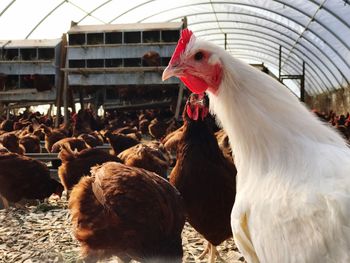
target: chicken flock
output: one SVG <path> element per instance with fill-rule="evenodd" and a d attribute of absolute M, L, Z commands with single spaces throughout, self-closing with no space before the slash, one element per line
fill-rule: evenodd
<path fill-rule="evenodd" d="M 60 196 L 66 193 L 71 216 L 73 233 L 81 245 L 85 262 L 95 262 L 106 257 L 117 256 L 122 261 L 128 262 L 132 259 L 142 262 L 182 262 L 183 255 L 181 233 L 186 220 L 191 223 L 211 244 L 217 245 L 232 236 L 229 226 L 229 212 L 232 208 L 234 197 L 234 187 L 227 187 L 230 194 L 221 196 L 221 205 L 217 207 L 218 200 L 209 191 L 218 191 L 221 184 L 234 186 L 235 172 L 232 156 L 226 154 L 231 152 L 225 133 L 216 126 L 214 119 L 208 112 L 208 105 L 202 105 L 203 115 L 198 119 L 189 119 L 185 108 L 183 115 L 184 121 L 174 120 L 171 110 L 146 110 L 122 112 L 107 112 L 103 119 L 88 109 L 82 110 L 71 116 L 71 124 L 53 128 L 54 119 L 43 114 L 28 112 L 2 120 L 0 127 L 0 193 L 5 209 L 11 205 L 22 207 L 28 199 L 37 199 L 42 202 L 53 194 Z M 57 159 L 47 163 L 29 157 L 31 153 L 47 153 L 57 153 Z M 187 124 L 200 122 L 199 126 L 207 126 L 208 135 L 197 137 L 198 130 Z M 223 174 L 223 181 L 215 172 L 216 167 L 220 170 L 221 162 L 227 163 L 225 167 L 230 175 Z M 192 140 L 199 147 L 192 152 L 187 152 Z M 206 165 L 198 165 L 206 158 L 213 158 L 213 163 Z M 181 167 L 190 167 L 192 161 L 197 169 L 190 171 L 183 171 Z M 50 169 L 57 169 L 58 178 L 50 178 Z M 207 180 L 218 181 L 218 185 L 213 184 L 209 190 L 206 186 Z M 216 252 L 214 247 L 210 262 L 215 262 Z M 209 148 L 204 152 L 208 138 L 211 142 Z M 98 146 L 110 146 L 109 151 Z M 216 212 L 208 217 L 204 213 Z M 187 107 L 193 107 L 189 99 Z M 224 212 L 220 211 L 221 206 L 226 208 Z M 182 180 L 190 182 L 178 184 Z M 223 216 L 225 224 L 220 223 Z M 198 201 L 199 209 L 194 204 Z"/>

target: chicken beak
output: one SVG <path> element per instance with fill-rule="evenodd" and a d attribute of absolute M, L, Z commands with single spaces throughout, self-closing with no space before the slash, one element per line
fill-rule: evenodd
<path fill-rule="evenodd" d="M 170 66 L 172 65 L 168 65 L 163 72 L 162 77 L 162 81 L 164 81 L 168 79 L 173 76 L 175 76 L 175 73 L 172 67 Z"/>

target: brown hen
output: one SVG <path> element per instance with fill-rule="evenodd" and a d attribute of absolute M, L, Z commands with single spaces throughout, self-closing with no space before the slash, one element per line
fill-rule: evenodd
<path fill-rule="evenodd" d="M 19 143 L 19 138 L 13 133 L 6 133 L 0 136 L 0 143 L 5 147 L 11 152 L 16 153 L 23 155 L 25 151 L 25 148 L 21 145 Z"/>
<path fill-rule="evenodd" d="M 123 162 L 123 163 L 127 165 L 136 167 L 143 168 L 149 171 L 154 172 L 164 178 L 167 178 L 167 173 L 170 163 L 168 157 L 164 155 L 164 153 L 158 148 L 156 146 L 152 147 L 148 145 L 140 143 L 140 144 L 134 146 L 121 152 L 118 156 Z"/>
<path fill-rule="evenodd" d="M 42 130 L 45 134 L 45 149 L 50 153 L 54 144 L 55 143 L 60 140 L 67 137 L 64 133 L 58 130 L 53 130 L 50 128 L 43 128 Z"/>
<path fill-rule="evenodd" d="M 74 185 L 78 183 L 81 177 L 85 176 L 90 175 L 90 169 L 94 166 L 109 161 L 121 162 L 121 160 L 117 157 L 109 154 L 104 151 L 99 149 L 91 148 L 85 149 L 80 152 L 73 152 L 68 144 L 63 144 L 60 152 L 58 156 L 62 162 L 58 169 L 58 175 L 67 193 L 71 190 Z"/>
<path fill-rule="evenodd" d="M 116 155 L 129 148 L 133 146 L 138 144 L 140 141 L 137 139 L 128 135 L 122 134 L 116 134 L 109 132 L 108 131 L 105 135 L 113 150 Z"/>
<path fill-rule="evenodd" d="M 218 145 L 216 138 L 211 127 L 207 124 L 208 116 L 208 100 L 201 95 L 192 94 L 189 98 L 183 114 L 184 122 L 183 135 L 178 145 L 177 158 L 176 164 L 170 175 L 170 181 L 180 192 L 184 200 L 187 215 L 189 223 L 201 234 L 209 241 L 207 249 L 201 256 L 202 258 L 206 252 L 210 251 L 209 262 L 214 262 L 217 252 L 215 247 L 227 239 L 232 236 L 230 221 L 230 215 L 235 199 L 235 177 L 237 172 L 233 162 L 226 158 L 224 156 Z"/>
<path fill-rule="evenodd" d="M 0 156 L 0 194 L 4 202 L 5 207 L 8 207 L 8 202 L 18 202 L 22 199 L 43 199 L 49 197 L 53 194 L 61 195 L 64 187 L 58 182 L 50 177 L 49 168 L 43 163 L 34 159 L 13 153 L 2 153 Z"/>
<path fill-rule="evenodd" d="M 183 251 L 182 249 L 181 234 L 185 221 L 181 197 L 177 191 L 167 181 L 153 173 L 140 168 L 130 167 L 116 162 L 109 162 L 92 169 L 92 177 L 84 177 L 73 190 L 69 202 L 69 207 L 71 212 L 74 229 L 74 234 L 81 244 L 83 253 L 89 262 L 95 262 L 99 259 L 115 255 L 127 262 L 131 259 L 143 262 L 156 263 L 167 262 L 171 263 L 182 262 Z"/>
<path fill-rule="evenodd" d="M 61 139 L 53 144 L 51 150 L 52 153 L 59 153 L 63 144 L 69 144 L 70 148 L 74 151 L 74 150 L 81 151 L 89 147 L 85 142 L 83 139 L 82 139 L 71 137 L 67 138 L 65 138 Z"/>
<path fill-rule="evenodd" d="M 41 151 L 40 141 L 38 137 L 37 136 L 28 134 L 28 135 L 21 137 L 19 141 L 20 145 L 22 145 L 24 148 L 26 153 L 40 153 Z"/>
<path fill-rule="evenodd" d="M 90 146 L 91 147 L 102 146 L 104 142 L 103 139 L 102 135 L 95 131 L 96 132 L 88 133 L 90 134 L 84 133 L 79 135 L 78 138 L 80 138 L 84 140 L 86 144 Z"/>

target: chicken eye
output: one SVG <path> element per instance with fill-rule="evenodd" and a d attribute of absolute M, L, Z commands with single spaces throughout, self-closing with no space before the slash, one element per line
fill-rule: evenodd
<path fill-rule="evenodd" d="M 198 52 L 194 55 L 194 59 L 197 61 L 200 61 L 203 57 L 203 55 L 204 57 L 203 52 L 200 51 Z"/>

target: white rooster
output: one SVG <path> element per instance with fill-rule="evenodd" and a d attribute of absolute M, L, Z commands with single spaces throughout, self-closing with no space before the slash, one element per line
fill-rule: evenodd
<path fill-rule="evenodd" d="M 332 128 L 322 123 L 280 83 L 267 75 L 233 57 L 223 49 L 211 43 L 196 38 L 189 29 L 182 31 L 181 37 L 169 64 L 163 73 L 163 80 L 173 76 L 179 77 L 191 91 L 198 93 L 207 92 L 210 98 L 211 108 L 228 134 L 233 150 L 238 171 L 237 180 L 237 194 L 231 217 L 231 224 L 237 246 L 248 262 L 289 263 L 350 262 L 350 150 L 341 136 Z"/>

